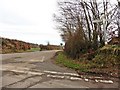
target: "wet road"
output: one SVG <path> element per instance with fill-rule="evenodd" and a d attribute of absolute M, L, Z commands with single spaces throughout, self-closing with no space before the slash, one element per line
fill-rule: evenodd
<path fill-rule="evenodd" d="M 33 88 L 117 88 L 118 86 L 118 82 L 113 80 L 104 80 L 100 77 L 97 77 L 94 79 L 82 76 L 83 75 L 79 75 L 73 70 L 69 69 L 65 67 L 61 67 L 53 63 L 53 59 L 52 58 L 55 54 L 58 51 L 54 50 L 52 51 L 41 51 L 33 52 L 21 53 L 5 54 L 1 54 L 2 56 L 2 87 L 7 88 L 26 88 L 24 89 Z"/>

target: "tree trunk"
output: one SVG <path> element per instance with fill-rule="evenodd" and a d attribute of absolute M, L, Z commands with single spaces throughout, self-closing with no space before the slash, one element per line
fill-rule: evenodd
<path fill-rule="evenodd" d="M 118 36 L 120 39 L 120 2 L 118 0 Z"/>

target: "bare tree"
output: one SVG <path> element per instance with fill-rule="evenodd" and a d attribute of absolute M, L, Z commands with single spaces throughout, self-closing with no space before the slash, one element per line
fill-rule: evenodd
<path fill-rule="evenodd" d="M 96 19 L 100 20 L 103 13 L 104 16 L 106 16 L 106 19 L 114 18 L 114 17 L 116 14 L 116 9 L 113 5 L 112 7 L 109 1 L 108 3 L 107 0 L 103 0 L 103 2 L 102 3 L 97 1 L 98 0 L 89 0 L 89 2 L 87 2 L 83 0 L 66 0 L 68 1 L 64 1 L 58 2 L 59 10 L 59 14 L 55 14 L 54 17 L 56 22 L 59 23 L 58 26 L 57 26 L 60 31 L 63 41 L 65 41 L 66 45 L 65 44 L 67 51 L 68 49 L 68 53 L 72 54 L 77 55 L 76 53 L 80 53 L 81 50 L 78 48 L 81 47 L 85 49 L 86 49 L 87 45 L 91 46 L 89 47 L 94 47 L 96 50 L 99 46 L 104 44 L 104 39 L 103 34 L 104 36 L 103 29 L 103 23 L 93 23 L 93 20 L 97 20 Z M 109 30 L 110 25 L 113 23 L 106 21 L 106 30 Z M 71 51 L 71 50 L 75 51 L 75 53 Z M 109 14 L 107 14 L 108 12 L 109 10 Z M 112 10 L 110 11 L 111 10 L 109 9 L 114 9 Z M 83 47 L 84 44 L 85 48 Z M 97 38 L 99 37 L 100 39 Z M 81 45 L 82 43 L 83 45 Z M 75 47 L 76 45 L 76 49 Z"/>

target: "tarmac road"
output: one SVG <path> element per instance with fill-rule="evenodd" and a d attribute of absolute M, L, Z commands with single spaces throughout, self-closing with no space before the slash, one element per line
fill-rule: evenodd
<path fill-rule="evenodd" d="M 57 51 L 58 50 L 53 50 L 51 51 L 41 51 L 33 52 L 21 53 L 5 54 L 1 54 L 2 56 L 2 70 L 1 68 L 2 74 L 2 87 L 5 88 L 26 88 L 24 89 L 33 88 L 87 88 L 118 88 L 118 81 L 112 80 L 105 80 L 100 77 L 88 78 L 81 75 L 79 75 L 73 70 L 69 69 L 65 67 L 61 67 L 57 65 L 52 62 L 53 61 L 52 57 L 54 56 Z"/>

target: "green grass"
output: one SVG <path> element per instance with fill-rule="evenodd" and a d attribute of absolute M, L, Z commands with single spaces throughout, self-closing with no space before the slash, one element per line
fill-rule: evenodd
<path fill-rule="evenodd" d="M 118 77 L 119 75 L 119 70 L 118 68 L 120 64 L 120 46 L 112 45 L 108 45 L 106 46 L 105 46 L 99 49 L 92 60 L 88 60 L 86 57 L 81 57 L 78 59 L 74 60 L 70 58 L 63 52 L 58 52 L 56 58 L 56 63 L 64 66 L 78 71 L 79 72 L 88 73 L 92 72 L 93 74 L 93 72 L 98 73 L 103 73 L 104 76 L 104 74 L 109 75 L 111 76 L 111 72 L 113 73 L 112 76 Z M 117 74 L 114 74 L 115 73 Z"/>
<path fill-rule="evenodd" d="M 13 53 L 18 53 L 31 52 L 40 51 L 42 49 L 38 48 L 32 48 L 28 50 L 23 51 L 25 50 L 14 50 L 10 49 L 2 51 L 2 54 Z"/>
<path fill-rule="evenodd" d="M 120 63 L 119 58 L 119 56 L 117 55 L 111 54 L 113 55 L 109 54 L 105 55 L 100 53 L 95 56 L 92 60 L 87 60 L 83 58 L 81 58 L 78 60 L 74 60 L 68 57 L 67 56 L 64 52 L 59 52 L 57 56 L 56 57 L 56 63 L 72 69 L 78 70 L 82 72 L 88 72 L 89 70 L 96 69 L 104 69 L 108 68 L 108 69 L 112 67 L 116 68 L 119 64 Z"/>
<path fill-rule="evenodd" d="M 116 49 L 120 50 L 120 46 L 116 45 L 107 45 L 99 49 L 101 50 L 108 49 L 113 49 L 111 50 Z"/>
<path fill-rule="evenodd" d="M 62 52 L 60 52 L 56 58 L 56 63 L 59 64 L 63 65 L 69 68 L 82 71 L 83 72 L 87 72 L 88 66 L 88 64 L 86 64 L 75 62 L 78 60 L 73 60 L 69 58 L 67 58 L 65 54 Z"/>
<path fill-rule="evenodd" d="M 39 51 L 42 49 L 38 48 L 30 48 L 32 49 L 26 51 L 31 52 Z"/>

